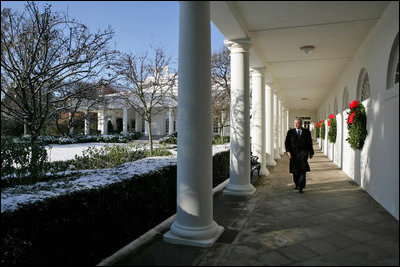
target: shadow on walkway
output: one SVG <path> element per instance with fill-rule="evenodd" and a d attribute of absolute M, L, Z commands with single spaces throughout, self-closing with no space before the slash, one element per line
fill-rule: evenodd
<path fill-rule="evenodd" d="M 255 182 L 256 191 L 252 197 L 225 196 L 221 192 L 214 194 L 214 220 L 225 228 L 224 232 L 212 247 L 202 248 L 170 244 L 162 242 L 162 233 L 157 234 L 153 240 L 136 251 L 120 260 L 114 265 L 163 266 L 223 265 L 227 266 L 282 265 L 344 265 L 399 266 L 399 222 L 325 156 L 315 144 L 316 155 L 310 162 L 311 172 L 307 173 L 307 184 L 303 194 L 294 189 L 292 178 L 288 171 L 288 160 L 286 156 L 277 161 L 278 165 L 270 169 L 270 175 Z"/>

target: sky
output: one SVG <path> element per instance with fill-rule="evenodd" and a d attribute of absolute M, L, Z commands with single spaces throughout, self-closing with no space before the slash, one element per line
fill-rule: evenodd
<path fill-rule="evenodd" d="M 115 32 L 112 44 L 117 49 L 123 52 L 139 53 L 147 50 L 150 44 L 159 45 L 163 45 L 167 54 L 171 56 L 172 60 L 177 62 L 178 56 L 179 30 L 179 1 L 35 1 L 40 8 L 46 3 L 51 4 L 53 10 L 67 12 L 73 18 L 88 26 L 91 31 L 94 32 L 100 29 L 106 29 L 109 25 Z M 224 37 L 211 21 L 211 45 L 212 51 L 219 50 L 223 45 Z M 2 8 L 10 8 L 22 11 L 26 3 L 25 1 L 1 1 Z M 177 70 L 177 66 L 170 66 Z"/>

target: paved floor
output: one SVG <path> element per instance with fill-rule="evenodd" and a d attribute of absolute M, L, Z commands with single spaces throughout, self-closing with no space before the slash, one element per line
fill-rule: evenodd
<path fill-rule="evenodd" d="M 284 155 L 276 166 L 270 169 L 270 175 L 255 182 L 256 192 L 252 197 L 241 197 L 225 196 L 218 192 L 214 197 L 214 220 L 226 230 L 211 248 L 202 248 L 169 244 L 162 241 L 162 234 L 157 234 L 153 241 L 116 263 L 115 265 L 162 266 L 214 265 L 233 266 L 285 265 L 316 266 L 348 265 L 381 266 L 399 266 L 399 222 L 356 184 L 321 152 L 315 144 L 316 154 L 310 162 L 311 172 L 307 174 L 307 185 L 303 195 L 294 189 L 291 176 L 288 172 L 288 159 Z"/>

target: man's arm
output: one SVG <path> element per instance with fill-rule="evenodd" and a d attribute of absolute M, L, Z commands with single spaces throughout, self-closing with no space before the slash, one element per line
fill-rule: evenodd
<path fill-rule="evenodd" d="M 314 153 L 312 141 L 311 134 L 310 130 L 309 132 L 308 130 L 309 134 L 309 138 L 308 145 L 309 155 L 310 159 L 313 157 Z"/>

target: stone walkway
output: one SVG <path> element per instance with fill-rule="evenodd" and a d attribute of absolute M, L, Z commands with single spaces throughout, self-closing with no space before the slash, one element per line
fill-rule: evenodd
<path fill-rule="evenodd" d="M 384 266 L 399 266 L 399 222 L 356 184 L 318 149 L 315 144 L 316 155 L 309 161 L 311 170 L 307 175 L 307 184 L 303 194 L 294 189 L 292 177 L 288 172 L 288 160 L 286 156 L 277 161 L 278 165 L 270 169 L 271 175 L 254 182 L 257 192 L 250 197 L 225 196 L 220 192 L 214 196 L 214 220 L 225 228 L 224 233 L 211 248 L 202 248 L 169 244 L 162 241 L 162 233 L 158 234 L 151 242 L 119 261 L 114 265 L 161 266 L 215 265 L 226 266 L 258 266 L 262 265 L 329 266 L 345 265 Z"/>

